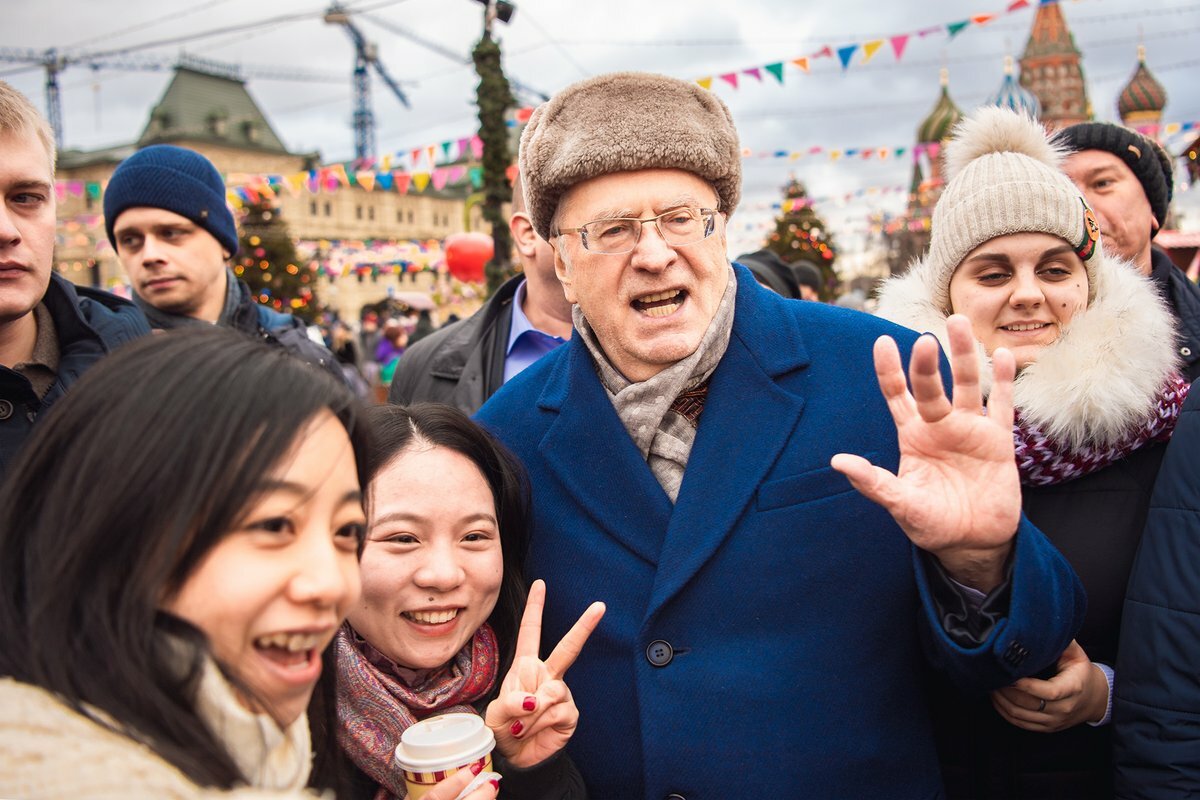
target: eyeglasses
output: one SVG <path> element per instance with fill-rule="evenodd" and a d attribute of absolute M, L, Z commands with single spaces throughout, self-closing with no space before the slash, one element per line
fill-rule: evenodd
<path fill-rule="evenodd" d="M 645 224 L 653 222 L 664 241 L 670 246 L 675 247 L 689 245 L 707 238 L 714 232 L 717 210 L 705 208 L 679 207 L 647 219 L 627 218 L 614 218 L 595 220 L 576 228 L 561 228 L 558 234 L 578 233 L 584 248 L 590 252 L 601 254 L 624 254 L 632 251 L 639 241 Z"/>

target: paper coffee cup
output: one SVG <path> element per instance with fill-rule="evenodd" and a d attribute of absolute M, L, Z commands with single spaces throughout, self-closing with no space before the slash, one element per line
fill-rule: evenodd
<path fill-rule="evenodd" d="M 467 713 L 452 713 L 426 719 L 411 726 L 402 733 L 400 744 L 396 747 L 394 759 L 397 766 L 403 773 L 410 800 L 420 800 L 438 783 L 460 769 L 468 769 L 478 763 L 484 771 L 492 771 L 491 752 L 495 745 L 494 735 L 479 715 Z"/>

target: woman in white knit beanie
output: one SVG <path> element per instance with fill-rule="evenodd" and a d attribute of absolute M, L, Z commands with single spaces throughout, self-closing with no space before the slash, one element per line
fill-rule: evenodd
<path fill-rule="evenodd" d="M 999 346 L 1015 354 L 1019 374 L 1014 387 L 1015 431 L 1025 513 L 1069 559 L 1088 592 L 1089 606 L 1083 629 L 1049 674 L 1023 680 L 988 697 L 945 694 L 934 697 L 934 716 L 949 797 L 1097 797 L 1112 796 L 1109 722 L 1115 658 L 1124 592 L 1162 454 L 1188 387 L 1176 369 L 1173 318 L 1151 283 L 1133 267 L 1104 252 L 1094 216 L 1079 192 L 1058 167 L 1063 154 L 1037 123 L 1008 109 L 982 108 L 960 123 L 945 151 L 948 183 L 934 211 L 930 251 L 904 274 L 888 280 L 881 289 L 877 314 L 915 330 L 932 332 L 946 345 L 946 319 L 954 312 L 969 318 L 984 361 Z M 1004 596 L 988 596 L 983 605 L 1004 604 Z"/>

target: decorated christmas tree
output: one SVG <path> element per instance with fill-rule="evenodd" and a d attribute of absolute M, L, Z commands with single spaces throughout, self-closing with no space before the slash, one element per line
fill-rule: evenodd
<path fill-rule="evenodd" d="M 315 293 L 316 283 L 312 272 L 299 264 L 293 241 L 287 227 L 278 210 L 265 200 L 246 206 L 241 221 L 241 234 L 238 254 L 234 262 L 234 273 L 247 284 L 258 302 L 279 311 L 291 313 L 310 323 L 319 310 Z"/>
<path fill-rule="evenodd" d="M 821 300 L 828 301 L 835 299 L 840 280 L 834 267 L 837 255 L 832 235 L 812 206 L 802 183 L 793 176 L 784 188 L 784 198 L 774 232 L 768 236 L 766 247 L 775 252 L 787 263 L 806 261 L 818 267 L 822 274 Z"/>

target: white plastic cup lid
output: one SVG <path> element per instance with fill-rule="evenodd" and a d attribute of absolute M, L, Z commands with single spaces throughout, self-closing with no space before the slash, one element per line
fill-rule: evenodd
<path fill-rule="evenodd" d="M 395 761 L 401 769 L 411 772 L 434 772 L 452 769 L 474 762 L 491 752 L 495 745 L 494 735 L 479 715 L 468 713 L 451 713 L 426 719 L 411 726 L 402 733 L 401 740 L 395 751 Z"/>

